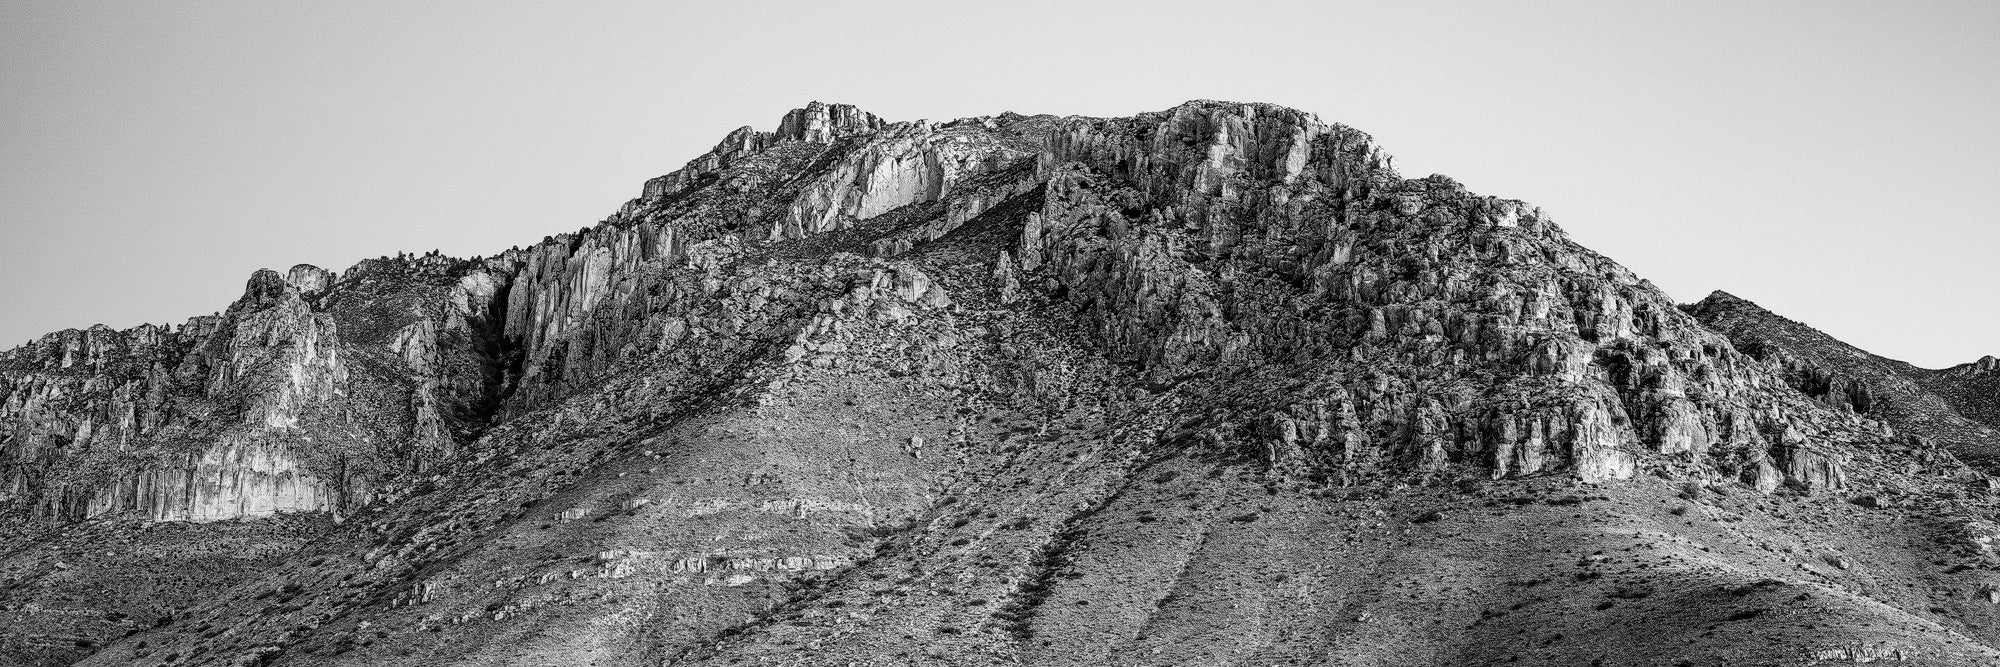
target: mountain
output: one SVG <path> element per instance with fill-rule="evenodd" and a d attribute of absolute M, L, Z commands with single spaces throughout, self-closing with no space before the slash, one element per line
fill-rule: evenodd
<path fill-rule="evenodd" d="M 1746 300 L 1718 291 L 1688 309 L 1701 323 L 1729 337 L 1736 347 L 1779 370 L 1784 382 L 1834 409 L 1874 417 L 1904 432 L 1937 441 L 1966 460 L 1990 466 L 2000 454 L 2000 390 L 2000 377 L 1993 356 L 1938 372 L 1874 355 L 1839 341 L 1815 329 L 1770 312 Z"/>
<path fill-rule="evenodd" d="M 1685 308 L 1616 263 L 1576 244 L 1536 206 L 1473 193 L 1442 175 L 1406 180 L 1365 133 L 1275 105 L 1199 101 L 1125 118 L 996 115 L 942 123 L 885 121 L 850 106 L 812 103 L 765 132 L 743 127 L 594 226 L 485 258 L 388 256 L 336 273 L 309 266 L 255 273 L 237 303 L 179 326 L 61 331 L 0 356 L 0 533 L 0 665 L 1087 665 L 1814 664 L 1884 660 L 1973 665 L 2000 660 L 1994 481 L 1974 466 L 1993 448 L 1994 363 L 1910 371 L 1722 295 Z"/>

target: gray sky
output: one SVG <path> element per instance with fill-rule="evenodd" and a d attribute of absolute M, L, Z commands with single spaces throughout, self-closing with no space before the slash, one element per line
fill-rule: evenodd
<path fill-rule="evenodd" d="M 1372 133 L 1409 177 L 1444 172 L 1476 191 L 1538 203 L 1581 242 L 1617 259 L 1685 302 L 1722 288 L 1877 353 L 1936 368 L 1999 353 L 2000 223 L 1992 202 L 2000 177 L 2000 2 L 1331 3 L 1327 2 L 810 2 L 562 3 L 0 2 L 0 348 L 64 327 L 172 322 L 225 307 L 255 268 L 310 263 L 333 269 L 398 250 L 481 256 L 596 222 L 637 194 L 644 179 L 675 169 L 742 124 L 770 130 L 785 111 L 813 100 L 853 103 L 891 120 L 946 119 L 1003 112 L 1124 115 L 1203 98 L 1283 103 Z"/>

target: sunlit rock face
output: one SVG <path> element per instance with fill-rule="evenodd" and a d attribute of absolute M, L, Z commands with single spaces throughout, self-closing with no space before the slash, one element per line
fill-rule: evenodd
<path fill-rule="evenodd" d="M 0 459 L 5 464 L 7 497 L 42 519 L 76 519 L 125 512 L 159 520 L 211 521 L 289 512 L 336 512 L 349 502 L 365 502 L 381 477 L 424 470 L 452 456 L 457 444 L 480 429 L 500 372 L 494 360 L 494 302 L 503 283 L 463 262 L 432 256 L 371 260 L 341 276 L 303 264 L 284 274 L 266 270 L 253 274 L 242 297 L 221 314 L 194 318 L 179 328 L 146 325 L 122 332 L 100 327 L 51 334 L 0 359 L 0 422 L 6 429 Z"/>

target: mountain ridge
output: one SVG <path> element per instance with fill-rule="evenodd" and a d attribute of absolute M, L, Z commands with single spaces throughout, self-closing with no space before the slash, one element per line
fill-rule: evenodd
<path fill-rule="evenodd" d="M 1990 406 L 1996 385 L 1979 386 L 1978 362 L 1935 371 L 1874 355 L 1837 340 L 1819 330 L 1771 312 L 1747 300 L 1719 291 L 1686 309 L 1706 325 L 1730 337 L 1739 348 L 1785 369 L 1786 381 L 1803 392 L 1839 408 L 1860 413 L 1879 413 L 1898 429 L 1943 442 L 1947 448 L 1980 465 L 1989 465 L 2000 437 L 2000 413 Z"/>
<path fill-rule="evenodd" d="M 743 127 L 594 226 L 479 259 L 398 255 L 335 273 L 308 266 L 255 273 L 237 303 L 181 327 L 62 331 L 0 355 L 0 517 L 29 544 L 0 561 L 13 630 L 0 634 L 0 656 L 28 664 L 535 664 L 594 660 L 606 664 L 1077 664 L 1153 659 L 1178 664 L 1551 662 L 1679 665 L 1684 658 L 1778 662 L 1895 657 L 1972 665 L 1995 658 L 1993 479 L 1959 461 L 1991 448 L 1977 381 L 1914 377 L 1738 299 L 1681 306 L 1622 266 L 1579 245 L 1526 202 L 1474 194 L 1443 175 L 1404 180 L 1367 134 L 1277 105 L 1197 101 L 1125 118 L 1023 116 L 889 123 L 851 106 L 815 103 L 786 115 L 772 133 Z M 146 574 L 177 557 L 209 578 L 182 582 Z M 202 535 L 257 557 L 192 549 Z"/>

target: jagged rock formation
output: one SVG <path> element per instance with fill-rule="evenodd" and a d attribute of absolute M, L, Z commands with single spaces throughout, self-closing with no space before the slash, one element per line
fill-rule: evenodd
<path fill-rule="evenodd" d="M 1972 665 L 1996 658 L 1993 498 L 1959 458 L 1992 446 L 1993 362 L 1887 385 L 1872 358 L 1744 337 L 1762 328 L 1718 296 L 1686 311 L 1623 267 L 1574 243 L 1535 206 L 1472 193 L 1444 176 L 1405 180 L 1364 133 L 1280 106 L 1202 101 L 1122 119 L 1007 115 L 891 124 L 850 106 L 815 104 L 788 114 L 773 133 L 741 128 L 597 225 L 483 259 L 384 257 L 345 271 L 259 272 L 229 311 L 179 327 L 61 332 L 0 357 L 0 504 L 25 545 L 0 564 L 0 612 L 15 615 L 0 654 L 27 664 L 731 664 L 1281 664 L 1674 663 L 1691 658 L 1770 662 L 1897 656 Z M 149 526 L 259 517 L 210 525 L 266 547 L 166 596 L 79 592 L 94 577 L 132 577 L 168 537 Z M 1944 432 L 1902 391 L 1961 415 Z M 105 619 L 58 634 L 74 609 Z"/>
<path fill-rule="evenodd" d="M 368 261 L 339 276 L 304 264 L 282 275 L 265 269 L 252 276 L 242 297 L 219 315 L 192 318 L 179 328 L 145 325 L 121 332 L 102 327 L 58 332 L 0 356 L 0 469 L 7 473 L 0 498 L 32 519 L 66 521 L 130 511 L 158 520 L 209 521 L 293 511 L 338 511 L 348 503 L 365 503 L 383 478 L 427 468 L 483 427 L 478 416 L 495 385 L 492 302 L 498 288 L 492 274 L 461 261 L 431 256 Z"/>

